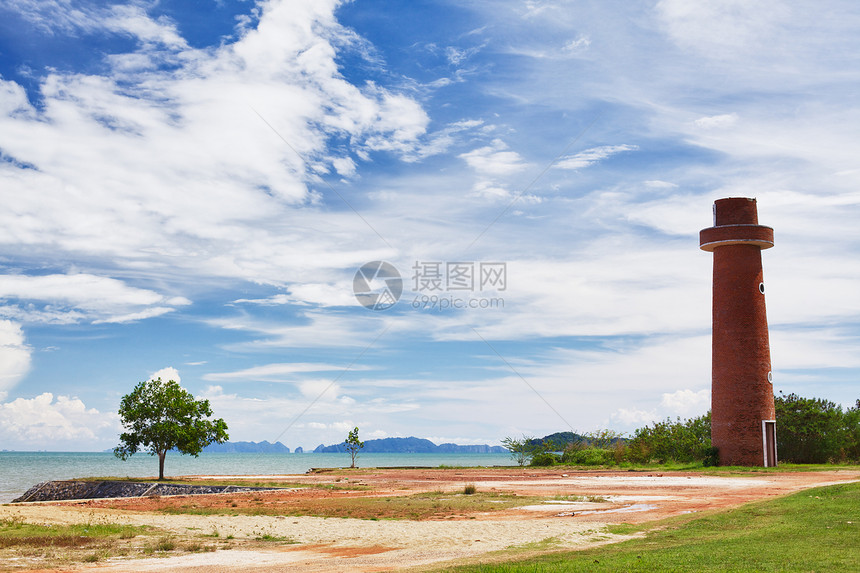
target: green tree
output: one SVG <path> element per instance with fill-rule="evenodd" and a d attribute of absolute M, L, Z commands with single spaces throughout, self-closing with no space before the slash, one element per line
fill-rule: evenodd
<path fill-rule="evenodd" d="M 573 465 L 611 465 L 622 462 L 626 453 L 626 445 L 623 433 L 608 429 L 600 429 L 582 434 L 579 440 L 567 443 L 561 458 L 562 463 L 567 463 Z"/>
<path fill-rule="evenodd" d="M 843 458 L 854 461 L 860 461 L 860 398 L 855 402 L 855 407 L 848 410 L 844 413 L 845 438 L 843 450 Z"/>
<path fill-rule="evenodd" d="M 704 460 L 711 454 L 711 413 L 695 418 L 682 420 L 678 417 L 674 422 L 669 418 L 635 430 L 628 444 L 628 458 L 632 461 L 649 463 L 653 461 L 664 463 L 669 461 L 686 462 Z"/>
<path fill-rule="evenodd" d="M 359 430 L 357 426 L 351 431 L 350 431 L 345 442 L 346 451 L 350 453 L 351 457 L 351 468 L 355 468 L 355 461 L 360 449 L 364 448 L 364 442 L 359 440 Z"/>
<path fill-rule="evenodd" d="M 799 463 L 822 463 L 841 458 L 846 455 L 845 449 L 850 439 L 850 430 L 846 426 L 854 416 L 851 409 L 845 415 L 841 407 L 831 401 L 815 398 L 804 398 L 792 393 L 785 396 L 782 392 L 775 399 L 777 427 L 777 446 L 779 459 Z"/>
<path fill-rule="evenodd" d="M 611 449 L 619 440 L 623 440 L 624 437 L 624 433 L 615 431 L 610 429 L 599 429 L 592 432 L 588 432 L 582 435 L 589 446 L 596 449 L 607 450 Z"/>
<path fill-rule="evenodd" d="M 159 480 L 164 480 L 164 465 L 166 453 L 172 449 L 197 457 L 203 448 L 213 442 L 222 443 L 228 439 L 227 426 L 223 419 L 208 420 L 212 413 L 208 400 L 195 401 L 193 396 L 174 381 L 164 382 L 159 378 L 139 383 L 132 392 L 122 398 L 119 410 L 122 425 L 127 430 L 120 435 L 121 444 L 114 449 L 114 455 L 124 460 L 140 450 L 148 450 L 151 455 L 157 455 L 159 459 Z"/>
<path fill-rule="evenodd" d="M 518 439 L 510 437 L 505 437 L 501 442 L 503 447 L 510 451 L 513 458 L 520 466 L 524 466 L 531 458 L 534 452 L 534 447 L 532 444 L 536 438 L 523 435 L 522 439 Z"/>

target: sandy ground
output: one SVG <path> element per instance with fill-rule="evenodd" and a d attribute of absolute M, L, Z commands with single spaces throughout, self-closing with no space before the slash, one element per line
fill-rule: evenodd
<path fill-rule="evenodd" d="M 270 479 L 312 485 L 358 485 L 362 490 L 297 489 L 266 494 L 264 503 L 307 504 L 318 498 L 408 495 L 428 491 L 462 492 L 464 484 L 474 484 L 479 491 L 544 497 L 538 503 L 506 510 L 452 515 L 418 521 L 282 516 L 170 515 L 151 511 L 177 500 L 141 498 L 64 503 L 21 504 L 0 506 L 0 519 L 16 517 L 35 523 L 115 523 L 154 526 L 186 539 L 217 531 L 220 540 L 231 538 L 238 544 L 231 549 L 205 553 L 188 553 L 177 556 L 129 560 L 113 559 L 92 565 L 68 567 L 63 571 L 87 569 L 108 572 L 155 571 L 159 572 L 284 571 L 298 572 L 389 571 L 466 559 L 488 560 L 497 551 L 529 550 L 529 544 L 543 543 L 542 548 L 577 548 L 626 539 L 604 532 L 606 524 L 642 523 L 675 515 L 737 506 L 750 501 L 784 495 L 806 488 L 860 480 L 860 471 L 764 473 L 713 476 L 689 473 L 670 473 L 544 470 L 525 468 L 494 468 L 490 469 L 400 470 L 359 470 L 291 476 L 252 476 L 254 480 Z M 242 504 L 242 500 L 261 499 L 259 494 L 220 494 L 203 496 L 181 496 L 185 504 L 192 500 L 194 507 L 223 504 L 225 495 Z M 264 536 L 290 539 L 296 543 L 240 544 Z M 571 496 L 601 496 L 605 501 L 566 501 L 558 497 Z M 193 476 L 201 481 L 225 476 Z"/>

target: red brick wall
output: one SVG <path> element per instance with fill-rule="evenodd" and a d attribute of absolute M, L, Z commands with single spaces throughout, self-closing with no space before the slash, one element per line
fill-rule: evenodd
<path fill-rule="evenodd" d="M 773 420 L 775 416 L 772 384 L 767 380 L 771 368 L 768 331 L 765 307 L 765 295 L 760 292 L 759 286 L 763 281 L 760 247 L 748 245 L 731 245 L 715 248 L 714 253 L 712 359 L 712 444 L 720 449 L 720 462 L 725 465 L 763 465 L 762 420 Z"/>

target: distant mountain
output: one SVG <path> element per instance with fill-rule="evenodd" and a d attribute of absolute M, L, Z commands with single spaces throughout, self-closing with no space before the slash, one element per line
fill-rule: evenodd
<path fill-rule="evenodd" d="M 405 438 L 390 438 L 366 440 L 360 453 L 508 453 L 506 449 L 500 446 L 478 445 L 460 445 L 449 443 L 437 445 L 429 440 L 413 437 Z M 347 452 L 345 442 L 339 444 L 327 446 L 321 444 L 314 449 L 314 453 L 336 453 Z"/>
<path fill-rule="evenodd" d="M 572 432 L 557 432 L 541 438 L 535 438 L 529 441 L 532 445 L 547 444 L 551 444 L 555 446 L 560 450 L 569 444 L 574 443 L 581 443 L 588 444 L 592 441 L 588 437 Z M 627 439 L 620 436 L 611 439 L 609 442 L 614 445 L 618 442 L 626 443 Z"/>
<path fill-rule="evenodd" d="M 544 443 L 549 443 L 551 442 L 562 447 L 570 443 L 576 443 L 581 441 L 585 438 L 579 434 L 572 432 L 558 432 L 551 434 L 544 437 L 531 440 L 531 443 L 535 444 Z"/>
<path fill-rule="evenodd" d="M 250 442 L 241 441 L 237 442 L 227 442 L 220 444 L 214 443 L 207 446 L 202 450 L 203 452 L 224 453 L 290 453 L 290 449 L 280 442 L 277 442 L 273 444 L 267 441 L 257 442 Z"/>

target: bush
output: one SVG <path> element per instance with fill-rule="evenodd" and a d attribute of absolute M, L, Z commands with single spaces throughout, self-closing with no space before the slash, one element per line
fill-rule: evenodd
<path fill-rule="evenodd" d="M 551 452 L 540 452 L 532 456 L 529 466 L 551 466 L 557 464 L 561 460 L 560 456 Z"/>
<path fill-rule="evenodd" d="M 670 461 L 687 462 L 704 460 L 708 454 L 708 450 L 711 446 L 710 437 L 711 418 L 710 413 L 696 418 L 682 420 L 678 417 L 674 423 L 668 418 L 661 422 L 635 430 L 633 437 L 628 444 L 628 459 L 635 462 L 646 463 L 652 462 L 665 463 Z"/>
<path fill-rule="evenodd" d="M 584 433 L 582 441 L 589 447 L 604 450 L 610 449 L 623 441 L 625 437 L 623 433 L 608 429 L 600 429 L 593 432 Z"/>
<path fill-rule="evenodd" d="M 706 455 L 703 461 L 703 466 L 708 467 L 715 467 L 719 465 L 719 449 L 713 446 L 706 449 Z"/>
<path fill-rule="evenodd" d="M 535 453 L 535 448 L 533 443 L 537 440 L 533 437 L 524 435 L 521 439 L 511 437 L 507 437 L 502 440 L 502 445 L 511 452 L 512 457 L 516 460 L 519 466 L 524 466 L 532 457 Z"/>
<path fill-rule="evenodd" d="M 562 463 L 574 465 L 585 465 L 589 466 L 604 465 L 613 465 L 617 463 L 616 456 L 616 450 L 593 448 L 572 448 L 565 451 L 561 458 Z"/>

